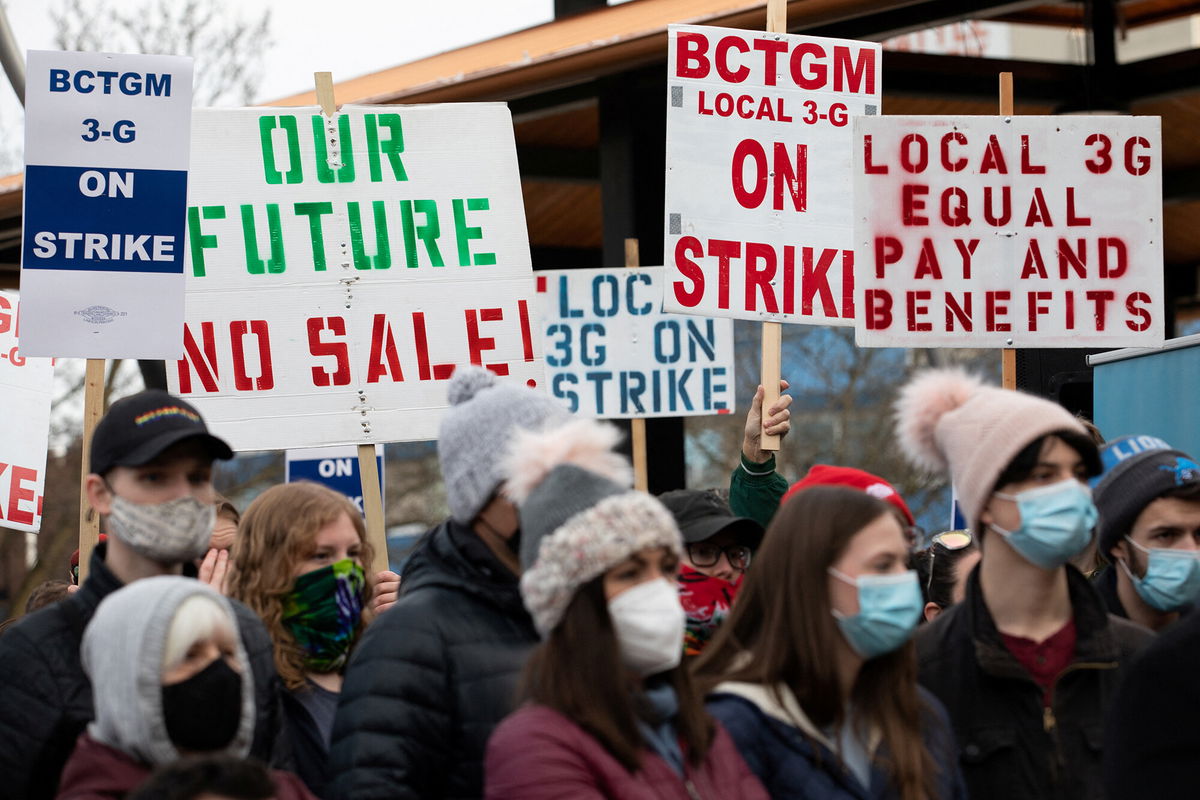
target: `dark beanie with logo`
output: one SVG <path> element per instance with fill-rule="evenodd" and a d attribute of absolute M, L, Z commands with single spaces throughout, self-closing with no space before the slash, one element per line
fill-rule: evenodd
<path fill-rule="evenodd" d="M 1200 465 L 1187 454 L 1175 449 L 1155 449 L 1133 455 L 1116 462 L 1101 478 L 1093 490 L 1093 498 L 1099 512 L 1097 538 L 1101 554 L 1107 556 L 1118 542 L 1129 533 L 1141 512 L 1153 501 L 1173 490 L 1200 486 Z"/>

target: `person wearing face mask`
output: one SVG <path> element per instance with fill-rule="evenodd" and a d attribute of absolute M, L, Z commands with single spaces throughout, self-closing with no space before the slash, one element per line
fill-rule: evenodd
<path fill-rule="evenodd" d="M 1149 630 L 1109 614 L 1086 578 L 1069 561 L 1088 546 L 1098 516 L 1085 480 L 1101 471 L 1097 448 L 1078 420 L 1057 404 L 1028 394 L 991 387 L 958 370 L 924 372 L 902 389 L 896 408 L 899 444 L 917 467 L 949 472 L 963 513 L 980 548 L 981 561 L 968 580 L 964 600 L 924 626 L 917 640 L 921 683 L 938 697 L 950 713 L 970 794 L 974 799 L 1026 797 L 1095 798 L 1105 794 L 1100 771 L 1104 722 L 1115 690 L 1131 657 L 1153 637 Z"/>
<path fill-rule="evenodd" d="M 858 800 L 869 797 L 902 800 L 947 800 L 965 797 L 947 717 L 938 701 L 917 686 L 913 636 L 923 605 L 915 574 L 907 568 L 908 546 L 901 525 L 887 503 L 849 487 L 817 486 L 799 492 L 784 502 L 767 531 L 755 569 L 749 576 L 729 621 L 693 666 L 697 681 L 708 694 L 708 710 L 728 729 L 743 756 L 773 797 L 802 797 L 817 800 Z"/>
<path fill-rule="evenodd" d="M 45 800 L 53 797 L 62 768 L 80 732 L 93 717 L 93 692 L 79 660 L 82 634 L 100 602 L 123 586 L 149 577 L 181 573 L 183 566 L 206 552 L 213 525 L 214 493 L 211 477 L 213 460 L 233 457 L 228 444 L 210 433 L 193 406 L 163 391 L 149 390 L 116 401 L 98 424 L 93 434 L 85 494 L 93 512 L 100 514 L 109 538 L 92 552 L 87 581 L 67 599 L 22 620 L 0 639 L 0 709 L 0 787 L 23 800 Z M 240 637 L 253 672 L 258 720 L 250 752 L 260 759 L 278 763 L 286 758 L 276 750 L 278 686 L 271 655 L 271 642 L 258 616 L 239 603 L 233 605 Z"/>
<path fill-rule="evenodd" d="M 493 727 L 510 712 L 521 667 L 538 637 L 518 591 L 520 530 L 515 506 L 499 492 L 503 477 L 500 465 L 514 431 L 559 428 L 571 418 L 563 406 L 544 391 L 497 381 L 495 375 L 480 367 L 459 367 L 447 386 L 450 407 L 443 414 L 437 446 L 451 517 L 424 535 L 407 562 L 398 601 L 367 628 L 346 670 L 332 733 L 328 796 L 333 800 L 404 800 L 477 797 L 482 793 L 484 748 Z"/>
<path fill-rule="evenodd" d="M 65 766 L 57 796 L 58 800 L 119 800 L 142 784 L 154 769 L 191 755 L 220 754 L 243 758 L 248 755 L 255 722 L 254 685 L 229 602 L 201 582 L 174 575 L 145 578 L 113 593 L 101 603 L 83 635 L 81 662 L 94 687 L 96 714 Z M 293 775 L 276 771 L 271 775 L 276 800 L 312 800 L 302 783 Z"/>
<path fill-rule="evenodd" d="M 627 488 L 631 478 L 628 462 L 600 447 L 570 441 L 572 431 L 516 436 L 506 492 L 518 505 L 523 534 L 521 594 L 542 639 L 526 666 L 519 695 L 525 704 L 500 724 L 487 745 L 485 797 L 489 800 L 557 800 L 561 798 L 660 798 L 730 800 L 767 797 L 723 731 L 704 711 L 681 664 L 684 618 L 674 577 L 682 554 L 680 533 L 670 513 L 652 496 Z"/>
<path fill-rule="evenodd" d="M 1191 611 L 1200 597 L 1200 466 L 1188 455 L 1163 444 L 1161 448 L 1134 453 L 1110 466 L 1093 490 L 1099 515 L 1097 534 L 1100 550 L 1111 564 L 1094 581 L 1110 612 L 1159 632 Z M 1124 437 L 1105 448 L 1106 452 L 1128 452 Z M 1144 441 L 1152 437 L 1132 437 Z"/>
<path fill-rule="evenodd" d="M 684 655 L 694 656 L 699 654 L 729 614 L 755 550 L 762 539 L 763 528 L 752 519 L 735 516 L 727 503 L 712 490 L 674 490 L 660 495 L 659 499 L 674 517 L 684 540 L 683 560 L 680 567 L 679 582 L 680 599 L 686 615 Z"/>
<path fill-rule="evenodd" d="M 266 621 L 274 644 L 275 666 L 285 689 L 283 696 L 283 723 L 295 760 L 295 770 L 314 794 L 323 796 L 327 779 L 328 748 L 345 665 L 364 625 L 364 601 L 372 591 L 364 565 L 371 564 L 372 553 L 361 514 L 345 496 L 319 484 L 301 481 L 272 487 L 257 497 L 248 508 L 234 547 L 228 595 L 245 603 Z"/>

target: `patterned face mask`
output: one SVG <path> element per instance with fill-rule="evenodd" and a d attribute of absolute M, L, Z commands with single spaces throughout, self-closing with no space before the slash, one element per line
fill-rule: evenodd
<path fill-rule="evenodd" d="M 306 653 L 305 666 L 315 673 L 338 672 L 344 665 L 361 618 L 366 582 L 364 568 L 351 559 L 344 559 L 323 568 L 306 573 L 296 578 L 291 592 L 284 598 L 282 622 Z"/>
<path fill-rule="evenodd" d="M 739 573 L 737 580 L 731 583 L 715 576 L 710 576 L 685 564 L 681 565 L 679 578 L 680 600 L 686 615 L 686 626 L 684 638 L 684 655 L 693 656 L 698 655 L 728 616 L 744 577 Z"/>

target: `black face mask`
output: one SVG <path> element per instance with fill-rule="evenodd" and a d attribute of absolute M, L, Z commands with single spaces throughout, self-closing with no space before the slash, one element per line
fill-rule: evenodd
<path fill-rule="evenodd" d="M 210 752 L 223 749 L 232 742 L 238 730 L 242 711 L 242 676 L 219 657 L 210 665 L 192 677 L 179 683 L 162 687 L 162 701 L 164 720 L 170 740 L 178 749 L 196 752 Z"/>

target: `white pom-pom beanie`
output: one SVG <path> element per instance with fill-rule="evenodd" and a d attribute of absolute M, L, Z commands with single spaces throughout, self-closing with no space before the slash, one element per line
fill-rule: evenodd
<path fill-rule="evenodd" d="M 571 418 L 565 407 L 545 392 L 509 383 L 499 383 L 492 372 L 477 366 L 458 367 L 448 385 L 448 396 L 450 404 L 441 421 L 437 449 L 451 517 L 462 525 L 470 524 L 494 494 L 504 479 L 501 462 L 507 452 L 510 438 L 517 430 L 538 430 L 559 426 Z"/>
<path fill-rule="evenodd" d="M 977 378 L 957 369 L 924 371 L 903 387 L 895 406 L 897 437 L 902 450 L 912 464 L 929 472 L 948 472 L 964 515 L 973 529 L 978 527 L 979 517 L 1000 475 L 1024 448 L 1041 437 L 1054 432 L 1067 430 L 1086 435 L 1086 430 L 1077 418 L 1057 403 L 1026 393 L 987 385 Z"/>

